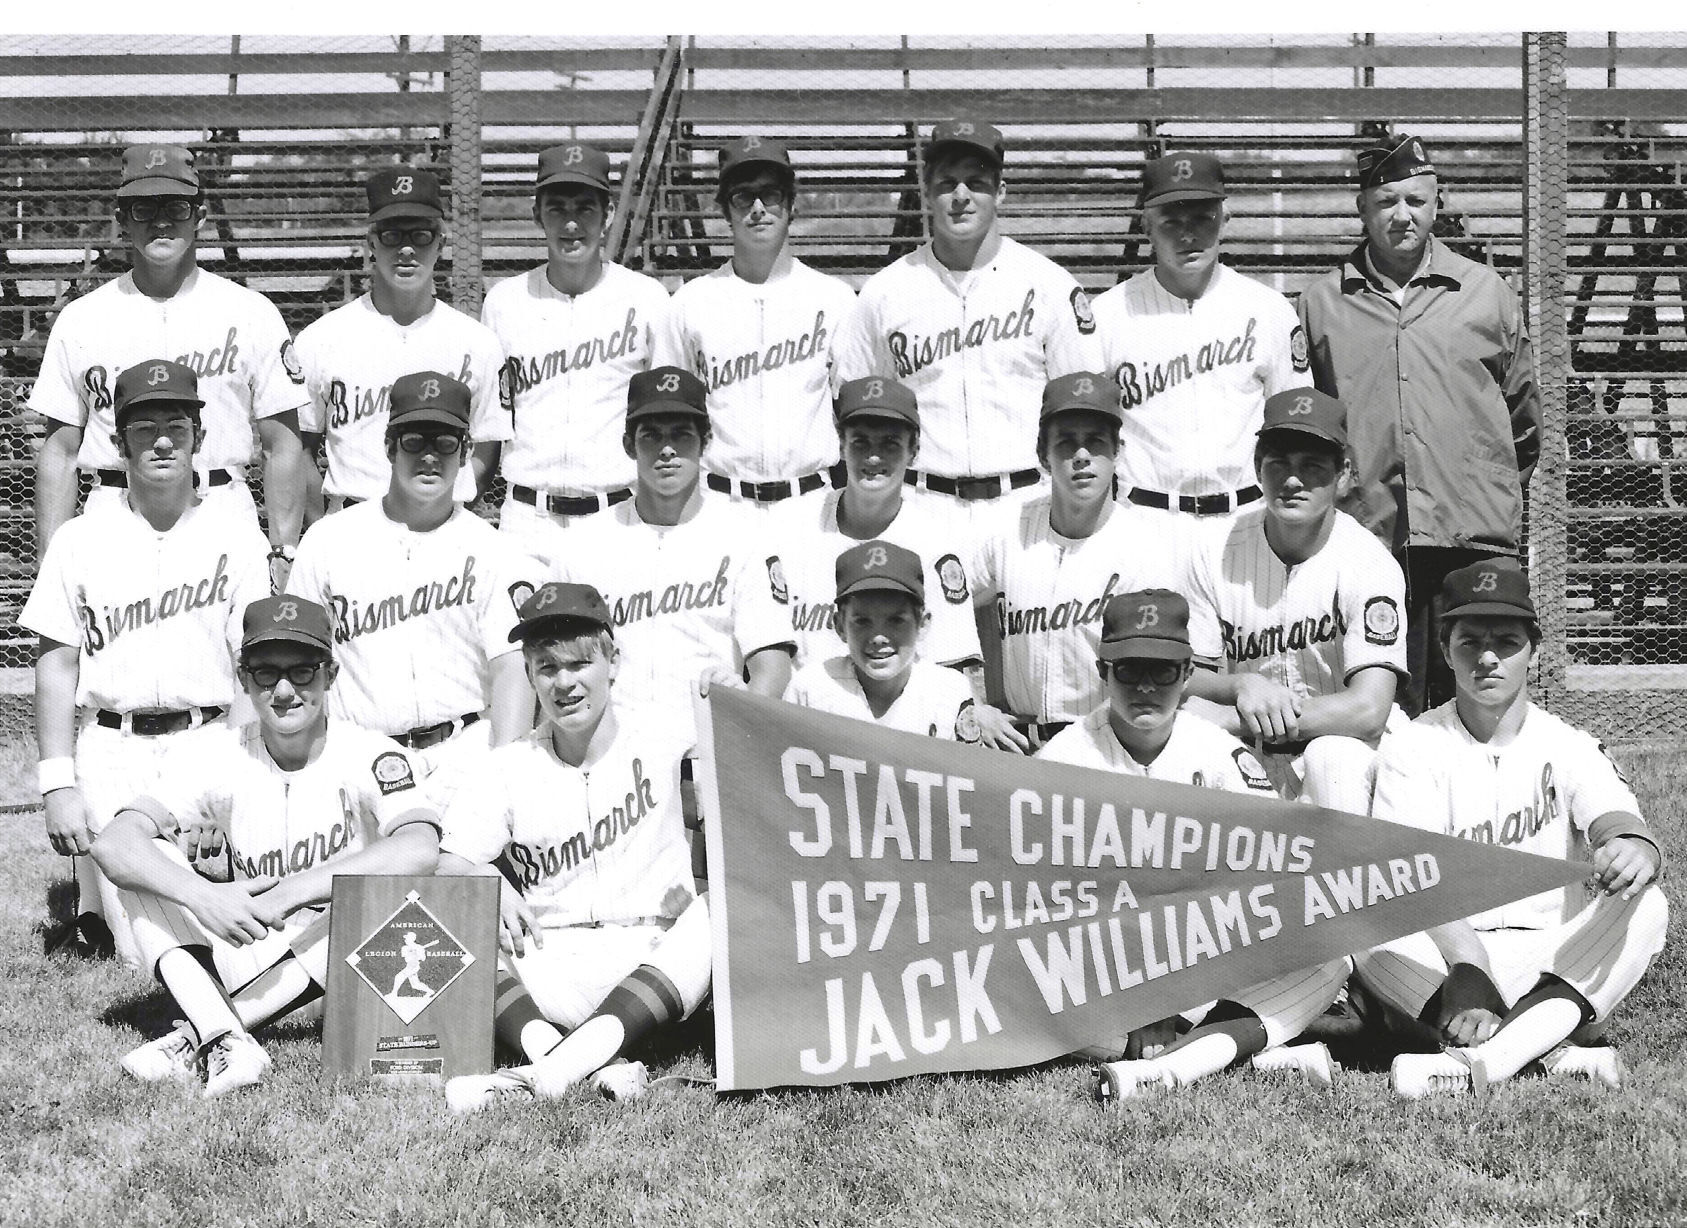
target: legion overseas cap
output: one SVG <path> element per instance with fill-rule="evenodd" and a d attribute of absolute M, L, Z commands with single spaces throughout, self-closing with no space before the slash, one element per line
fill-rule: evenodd
<path fill-rule="evenodd" d="M 1410 135 L 1400 135 L 1387 144 L 1360 150 L 1357 159 L 1360 188 L 1367 188 L 1412 177 L 1424 173 L 1435 173 L 1435 168 L 1421 139 Z"/>
<path fill-rule="evenodd" d="M 407 167 L 388 167 L 372 173 L 365 182 L 370 222 L 374 223 L 397 217 L 442 218 L 443 210 L 439 180 L 431 171 Z"/>
<path fill-rule="evenodd" d="M 684 413 L 708 420 L 706 386 L 694 375 L 678 367 L 664 366 L 633 375 L 628 386 L 628 405 L 626 420 L 630 423 L 641 417 L 662 413 Z"/>
<path fill-rule="evenodd" d="M 1117 383 L 1104 374 L 1089 372 L 1077 372 L 1050 380 L 1044 390 L 1039 418 L 1040 423 L 1059 413 L 1075 410 L 1086 410 L 1101 413 L 1122 424 L 1122 391 Z"/>
<path fill-rule="evenodd" d="M 123 155 L 121 182 L 117 194 L 118 199 L 159 195 L 178 195 L 199 196 L 201 189 L 195 154 L 190 150 L 176 145 L 144 144 L 126 148 Z"/>
<path fill-rule="evenodd" d="M 1192 654 L 1188 631 L 1189 608 L 1186 598 L 1169 589 L 1145 589 L 1114 596 L 1104 608 L 1102 633 L 1098 651 L 1099 659 L 1144 658 L 1179 661 L 1190 659 Z"/>
<path fill-rule="evenodd" d="M 923 564 L 917 553 L 881 539 L 853 546 L 839 555 L 835 565 L 836 599 L 840 601 L 852 594 L 874 590 L 900 592 L 924 602 Z"/>
<path fill-rule="evenodd" d="M 121 372 L 116 380 L 114 392 L 115 417 L 120 425 L 126 411 L 150 401 L 161 401 L 197 408 L 204 404 L 197 391 L 197 375 L 191 368 L 173 361 L 157 359 L 139 363 Z"/>
<path fill-rule="evenodd" d="M 392 384 L 387 432 L 430 423 L 451 427 L 467 433 L 470 421 L 470 393 L 468 387 L 459 380 L 435 371 L 422 371 L 401 376 Z"/>
<path fill-rule="evenodd" d="M 300 643 L 318 648 L 331 655 L 332 649 L 332 625 L 327 609 L 316 603 L 296 596 L 285 595 L 258 599 L 247 606 L 243 618 L 242 653 L 257 644 L 271 642 Z"/>
<path fill-rule="evenodd" d="M 507 634 L 510 642 L 521 642 L 562 621 L 578 621 L 613 630 L 612 618 L 604 599 L 595 587 L 586 584 L 551 581 L 540 586 L 518 608 L 518 624 Z"/>
<path fill-rule="evenodd" d="M 1516 559 L 1498 555 L 1494 559 L 1483 560 L 1448 573 L 1443 581 L 1440 594 L 1443 619 L 1464 615 L 1497 615 L 1518 617 L 1536 621 L 1537 613 L 1530 594 L 1527 574 Z"/>
<path fill-rule="evenodd" d="M 1264 424 L 1257 434 L 1261 437 L 1273 432 L 1295 432 L 1313 436 L 1343 448 L 1347 446 L 1346 411 L 1341 402 L 1314 388 L 1307 387 L 1283 391 L 1268 398 L 1264 407 Z"/>
<path fill-rule="evenodd" d="M 919 427 L 919 414 L 916 396 L 913 391 L 894 379 L 875 376 L 849 380 L 841 386 L 835 404 L 835 420 L 840 425 L 856 417 L 870 417 L 892 419 Z"/>
<path fill-rule="evenodd" d="M 758 165 L 772 166 L 794 177 L 794 172 L 785 143 L 775 138 L 747 135 L 728 142 L 722 147 L 720 157 L 720 180 L 723 185 L 742 170 Z"/>
<path fill-rule="evenodd" d="M 980 153 L 999 169 L 1004 161 L 1004 144 L 1001 132 L 989 123 L 960 117 L 934 125 L 924 153 L 928 163 L 937 156 L 938 152 L 946 147 L 962 152 Z"/>
<path fill-rule="evenodd" d="M 1144 168 L 1140 203 L 1142 207 L 1186 201 L 1224 200 L 1227 196 L 1221 163 L 1212 155 L 1194 152 L 1174 152 L 1148 162 Z"/>
<path fill-rule="evenodd" d="M 560 184 L 584 184 L 606 192 L 610 192 L 610 169 L 608 155 L 591 145 L 575 142 L 546 149 L 539 154 L 536 191 L 545 187 Z"/>

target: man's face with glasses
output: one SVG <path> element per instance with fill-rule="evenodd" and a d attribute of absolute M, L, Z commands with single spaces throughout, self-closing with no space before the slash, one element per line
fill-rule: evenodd
<path fill-rule="evenodd" d="M 371 228 L 369 234 L 372 271 L 377 285 L 401 292 L 432 288 L 435 267 L 442 248 L 443 233 L 438 219 L 401 217 L 389 220 Z"/>
<path fill-rule="evenodd" d="M 192 251 L 197 228 L 201 218 L 201 206 L 196 198 L 184 196 L 147 196 L 120 200 L 116 210 L 116 218 L 125 243 L 141 258 L 155 264 L 165 264 L 179 259 Z"/>
<path fill-rule="evenodd" d="M 743 177 L 730 181 L 724 196 L 726 214 L 736 250 L 744 252 L 776 253 L 786 240 L 791 222 L 793 199 L 790 183 L 776 173 L 767 171 L 752 171 Z"/>
<path fill-rule="evenodd" d="M 1121 743 L 1128 749 L 1154 744 L 1162 739 L 1177 714 L 1190 668 L 1189 661 L 1138 657 L 1124 657 L 1098 663 L 1101 675 L 1107 684 L 1112 726 Z"/>
<path fill-rule="evenodd" d="M 190 408 L 164 401 L 138 404 L 124 414 L 122 424 L 114 436 L 119 453 L 127 462 L 132 479 L 157 482 L 174 480 L 191 468 L 191 459 L 200 441 L 199 418 Z"/>
<path fill-rule="evenodd" d="M 243 656 L 239 672 L 242 685 L 253 704 L 264 732 L 267 736 L 296 734 L 309 728 L 322 718 L 326 694 L 336 675 L 337 667 L 321 650 L 310 645 L 280 641 L 254 644 Z"/>
<path fill-rule="evenodd" d="M 421 424 L 411 428 L 398 430 L 389 435 L 389 451 L 392 457 L 394 484 L 412 499 L 426 502 L 441 497 L 449 499 L 466 446 L 466 437 L 463 432 L 436 424 Z"/>

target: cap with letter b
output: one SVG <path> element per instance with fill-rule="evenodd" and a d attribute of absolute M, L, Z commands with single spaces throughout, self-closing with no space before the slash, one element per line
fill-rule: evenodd
<path fill-rule="evenodd" d="M 430 424 L 448 426 L 467 433 L 470 423 L 470 392 L 467 386 L 457 379 L 435 371 L 422 371 L 401 376 L 392 384 L 388 422 L 388 433 L 415 426 Z"/>
<path fill-rule="evenodd" d="M 629 425 L 639 418 L 661 413 L 680 413 L 708 419 L 706 386 L 695 375 L 679 367 L 665 366 L 634 374 L 628 383 L 628 405 L 626 420 Z"/>
<path fill-rule="evenodd" d="M 1440 593 L 1443 620 L 1466 615 L 1487 615 L 1516 617 L 1535 622 L 1538 616 L 1530 592 L 1527 574 L 1518 560 L 1507 556 L 1495 556 L 1457 569 L 1445 575 Z"/>
<path fill-rule="evenodd" d="M 1122 391 L 1119 385 L 1105 374 L 1094 372 L 1075 372 L 1049 381 L 1044 388 L 1039 418 L 1040 424 L 1062 412 L 1083 410 L 1100 413 L 1119 423 L 1123 422 Z"/>
<path fill-rule="evenodd" d="M 789 179 L 794 179 L 794 169 L 785 143 L 775 138 L 748 135 L 728 141 L 723 146 L 720 153 L 720 179 L 723 189 L 731 179 L 747 168 L 759 165 L 771 166 Z"/>
<path fill-rule="evenodd" d="M 1346 409 L 1340 401 L 1312 387 L 1281 391 L 1266 400 L 1262 428 L 1257 433 L 1262 440 L 1268 435 L 1282 432 L 1309 435 L 1341 448 L 1347 445 Z"/>
<path fill-rule="evenodd" d="M 610 192 L 610 165 L 608 155 L 594 146 L 579 141 L 544 149 L 539 155 L 536 192 L 553 185 L 580 184 L 596 188 L 606 193 Z"/>
<path fill-rule="evenodd" d="M 840 387 L 835 404 L 835 420 L 839 426 L 852 419 L 866 417 L 896 420 L 918 428 L 919 414 L 917 399 L 913 391 L 898 381 L 887 377 L 871 376 L 847 381 Z"/>
<path fill-rule="evenodd" d="M 518 607 L 518 623 L 508 634 L 510 642 L 524 642 L 545 630 L 567 622 L 584 623 L 613 631 L 613 624 L 610 612 L 604 599 L 595 587 L 580 583 L 553 581 L 541 585 Z"/>
<path fill-rule="evenodd" d="M 243 618 L 242 654 L 255 645 L 270 642 L 300 643 L 321 649 L 326 655 L 332 652 L 332 623 L 329 613 L 323 606 L 300 597 L 285 594 L 256 600 L 247 606 Z"/>
<path fill-rule="evenodd" d="M 123 155 L 121 180 L 117 195 L 119 199 L 152 196 L 200 196 L 201 188 L 194 152 L 182 146 L 159 144 L 142 144 L 126 148 Z"/>
<path fill-rule="evenodd" d="M 117 378 L 114 390 L 114 416 L 120 428 L 126 412 L 147 402 L 166 402 L 197 410 L 205 404 L 198 394 L 196 373 L 184 364 L 164 359 L 154 359 L 137 364 L 122 371 Z"/>
<path fill-rule="evenodd" d="M 980 154 L 999 169 L 1004 163 L 1004 139 L 999 129 L 986 122 L 965 118 L 959 118 L 935 124 L 925 148 L 925 157 L 928 165 L 943 151 Z"/>
<path fill-rule="evenodd" d="M 1209 154 L 1194 152 L 1173 152 L 1147 162 L 1144 167 L 1140 203 L 1142 207 L 1186 201 L 1215 201 L 1227 198 L 1222 166 L 1217 158 Z"/>
<path fill-rule="evenodd" d="M 1114 596 L 1104 608 L 1102 632 L 1098 652 L 1100 659 L 1106 661 L 1128 658 L 1142 658 L 1178 661 L 1190 659 L 1192 654 L 1188 631 L 1189 609 L 1186 599 L 1179 593 L 1166 589 L 1145 589 Z"/>
<path fill-rule="evenodd" d="M 370 222 L 375 223 L 402 217 L 437 219 L 444 217 L 439 179 L 429 170 L 406 167 L 387 167 L 374 172 L 364 181 Z"/>
<path fill-rule="evenodd" d="M 918 554 L 904 547 L 882 540 L 875 540 L 856 545 L 840 554 L 835 564 L 836 600 L 841 601 L 847 596 L 866 591 L 886 591 L 903 593 L 924 604 L 923 562 Z"/>

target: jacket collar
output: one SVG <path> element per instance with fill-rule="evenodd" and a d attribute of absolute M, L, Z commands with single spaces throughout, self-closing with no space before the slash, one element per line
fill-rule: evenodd
<path fill-rule="evenodd" d="M 1432 234 L 1429 240 L 1427 257 L 1407 284 L 1443 283 L 1456 290 L 1462 287 L 1461 265 L 1465 261 Z M 1367 243 L 1363 241 L 1348 255 L 1341 268 L 1341 287 L 1344 293 L 1353 294 L 1367 287 L 1381 292 L 1383 288 L 1372 272 L 1367 250 Z"/>

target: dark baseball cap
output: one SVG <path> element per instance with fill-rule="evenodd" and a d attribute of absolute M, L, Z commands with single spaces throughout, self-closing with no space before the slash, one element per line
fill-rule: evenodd
<path fill-rule="evenodd" d="M 243 618 L 242 654 L 255 645 L 271 642 L 299 643 L 318 648 L 328 655 L 332 654 L 332 623 L 329 613 L 323 606 L 297 596 L 283 595 L 259 599 L 246 606 Z"/>
<path fill-rule="evenodd" d="M 1538 616 L 1530 594 L 1527 574 L 1518 560 L 1507 556 L 1497 556 L 1452 571 L 1445 576 L 1440 591 L 1443 620 L 1462 615 L 1491 615 L 1516 617 L 1536 621 Z"/>
<path fill-rule="evenodd" d="M 919 428 L 919 410 L 915 393 L 905 385 L 887 377 L 873 376 L 846 381 L 840 388 L 835 403 L 835 420 L 839 426 L 854 418 L 869 417 L 895 420 Z"/>
<path fill-rule="evenodd" d="M 431 171 L 406 167 L 389 167 L 374 172 L 365 181 L 370 223 L 376 223 L 398 217 L 442 218 L 444 213 L 439 180 Z"/>
<path fill-rule="evenodd" d="M 1112 597 L 1104 608 L 1102 632 L 1098 652 L 1100 659 L 1108 661 L 1126 658 L 1143 658 L 1178 661 L 1190 659 L 1192 654 L 1188 631 L 1189 609 L 1186 599 L 1177 592 L 1166 589 L 1144 589 Z"/>
<path fill-rule="evenodd" d="M 1367 188 L 1412 177 L 1424 173 L 1435 173 L 1436 169 L 1422 140 L 1408 134 L 1402 134 L 1381 145 L 1364 149 L 1357 153 L 1357 163 L 1360 187 Z"/>
<path fill-rule="evenodd" d="M 585 623 L 613 631 L 613 621 L 605 600 L 596 588 L 588 584 L 552 581 L 539 586 L 518 608 L 518 622 L 508 635 L 509 642 L 521 642 L 565 622 Z"/>
<path fill-rule="evenodd" d="M 120 425 L 126 412 L 146 402 L 167 402 L 192 408 L 196 411 L 205 404 L 198 394 L 196 372 L 181 363 L 163 359 L 153 359 L 132 366 L 119 373 L 114 390 L 115 418 Z"/>
<path fill-rule="evenodd" d="M 1122 391 L 1119 385 L 1105 374 L 1093 372 L 1076 372 L 1049 381 L 1044 388 L 1039 419 L 1039 424 L 1060 413 L 1081 410 L 1102 413 L 1118 423 L 1123 423 Z"/>
<path fill-rule="evenodd" d="M 1004 163 L 1004 140 L 1001 132 L 993 124 L 968 118 L 958 118 L 935 124 L 925 148 L 925 159 L 929 165 L 944 151 L 957 151 L 981 154 L 999 169 Z"/>
<path fill-rule="evenodd" d="M 724 188 L 729 180 L 748 168 L 763 165 L 774 167 L 788 178 L 794 178 L 794 171 L 785 142 L 775 138 L 757 136 L 752 134 L 737 138 L 726 143 L 720 151 L 720 181 Z"/>
<path fill-rule="evenodd" d="M 1260 437 L 1279 432 L 1291 432 L 1313 436 L 1341 448 L 1347 446 L 1346 410 L 1340 401 L 1312 387 L 1282 391 L 1267 399 L 1264 408 L 1264 424 L 1257 433 Z"/>
<path fill-rule="evenodd" d="M 391 387 L 388 432 L 428 424 L 435 424 L 455 428 L 466 433 L 470 423 L 470 392 L 467 386 L 457 379 L 435 371 L 423 371 L 400 376 Z"/>
<path fill-rule="evenodd" d="M 629 424 L 642 417 L 663 413 L 688 414 L 708 420 L 707 389 L 699 378 L 679 367 L 665 366 L 634 374 L 628 384 L 628 404 L 626 420 Z"/>
<path fill-rule="evenodd" d="M 1147 162 L 1144 167 L 1140 203 L 1142 207 L 1186 201 L 1224 200 L 1227 196 L 1221 162 L 1213 155 L 1196 152 L 1174 152 Z"/>
<path fill-rule="evenodd" d="M 126 148 L 123 155 L 121 182 L 116 196 L 120 199 L 150 196 L 198 196 L 202 192 L 196 165 L 196 154 L 182 146 L 159 144 L 141 144 Z"/>
<path fill-rule="evenodd" d="M 911 596 L 924 604 L 923 564 L 918 553 L 881 539 L 854 545 L 839 555 L 835 563 L 836 600 L 841 601 L 848 596 L 867 591 L 892 591 Z"/>
<path fill-rule="evenodd" d="M 610 192 L 610 165 L 608 155 L 594 146 L 577 141 L 545 149 L 539 154 L 536 192 L 548 186 L 567 184 L 581 184 L 596 188 L 606 193 Z"/>

